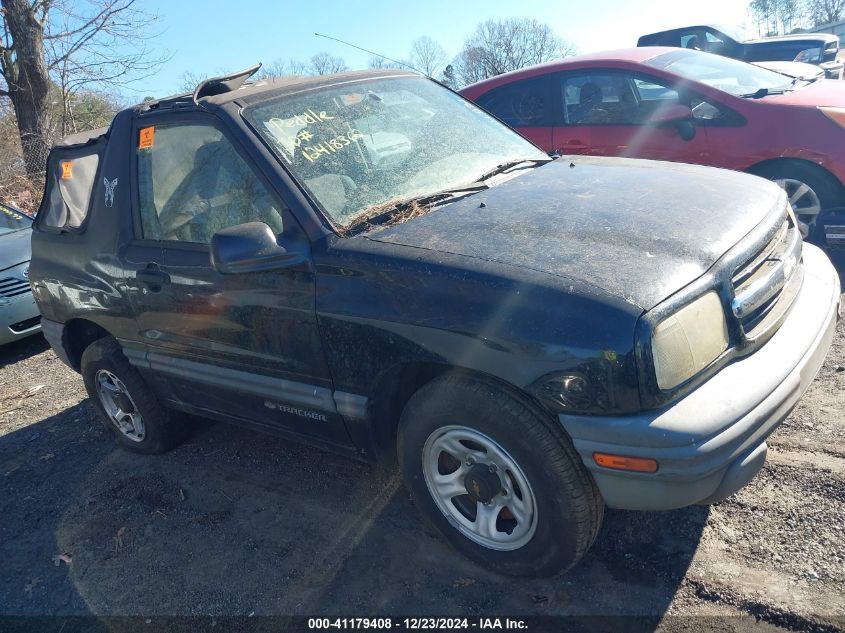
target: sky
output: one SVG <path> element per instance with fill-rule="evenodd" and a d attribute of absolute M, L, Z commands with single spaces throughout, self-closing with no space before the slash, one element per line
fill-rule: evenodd
<path fill-rule="evenodd" d="M 642 34 L 695 23 L 713 23 L 750 26 L 746 0 L 580 0 L 427 0 L 418 3 L 399 0 L 360 0 L 351 3 L 332 0 L 244 0 L 236 1 L 210 0 L 138 0 L 144 10 L 160 15 L 160 22 L 151 28 L 160 34 L 152 43 L 170 54 L 169 60 L 152 76 L 136 82 L 125 91 L 128 98 L 140 100 L 143 96 L 165 96 L 182 90 L 180 78 L 187 71 L 197 75 L 212 75 L 246 68 L 257 62 L 270 63 L 279 59 L 295 58 L 305 60 L 321 50 L 344 58 L 349 68 L 365 68 L 371 55 L 314 34 L 319 32 L 396 59 L 408 59 L 411 41 L 426 34 L 440 44 L 450 57 L 456 55 L 477 24 L 490 18 L 531 17 L 549 24 L 559 37 L 574 43 L 581 53 L 633 46 Z"/>

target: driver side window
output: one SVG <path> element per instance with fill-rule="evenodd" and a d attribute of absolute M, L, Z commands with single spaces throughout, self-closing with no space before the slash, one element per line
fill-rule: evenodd
<path fill-rule="evenodd" d="M 248 222 L 259 221 L 268 224 L 277 235 L 283 230 L 281 210 L 262 182 L 221 131 L 211 125 L 199 124 L 141 126 L 137 140 L 139 205 L 143 239 L 209 244 L 214 233 L 224 228 Z"/>
<path fill-rule="evenodd" d="M 561 76 L 561 86 L 564 109 L 564 119 L 568 125 L 631 125 L 638 124 L 638 103 L 627 76 L 623 73 L 610 71 L 600 71 Z"/>

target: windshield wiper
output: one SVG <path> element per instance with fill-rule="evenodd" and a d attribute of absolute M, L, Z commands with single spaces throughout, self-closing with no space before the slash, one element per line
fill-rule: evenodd
<path fill-rule="evenodd" d="M 555 160 L 551 158 L 545 158 L 543 159 L 521 159 L 508 161 L 500 164 L 484 173 L 478 178 L 477 182 L 482 182 L 494 176 L 526 163 L 535 166 Z"/>
<path fill-rule="evenodd" d="M 779 89 L 759 88 L 756 92 L 744 94 L 740 95 L 741 98 L 756 99 L 760 99 L 769 96 L 783 94 L 788 90 L 784 89 Z"/>
<path fill-rule="evenodd" d="M 441 190 L 433 193 L 387 202 L 372 208 L 357 218 L 347 227 L 347 231 L 363 224 L 373 225 L 386 223 L 389 219 L 402 222 L 422 214 L 432 209 L 436 205 L 489 188 L 485 181 L 490 178 L 520 165 L 535 166 L 549 162 L 555 159 L 549 158 L 541 159 L 520 159 L 508 161 L 500 164 L 484 173 L 472 183 Z"/>
<path fill-rule="evenodd" d="M 354 220 L 346 229 L 350 230 L 362 224 L 380 224 L 394 217 L 405 215 L 402 221 L 409 219 L 428 211 L 439 204 L 466 195 L 470 195 L 489 188 L 483 181 L 472 184 L 454 187 L 423 195 L 387 202 L 372 208 Z"/>

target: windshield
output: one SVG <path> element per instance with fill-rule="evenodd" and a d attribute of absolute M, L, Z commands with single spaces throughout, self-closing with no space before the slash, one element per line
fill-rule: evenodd
<path fill-rule="evenodd" d="M 735 25 L 730 25 L 718 24 L 714 27 L 732 39 L 738 42 L 742 42 L 750 39 L 748 31 L 743 27 Z"/>
<path fill-rule="evenodd" d="M 541 160 L 549 157 L 508 128 L 450 91 L 426 79 L 415 77 L 398 77 L 361 81 L 282 97 L 246 110 L 245 116 L 310 192 L 336 225 L 347 227 L 371 210 L 386 204 L 432 194 L 475 182 L 485 173 L 504 163 L 516 160 Z"/>
<path fill-rule="evenodd" d="M 0 235 L 9 233 L 31 227 L 32 223 L 30 219 L 21 213 L 7 206 L 0 204 Z"/>
<path fill-rule="evenodd" d="M 797 41 L 786 40 L 767 43 L 763 45 L 749 47 L 745 59 L 751 62 L 764 61 L 791 61 L 807 63 L 817 63 L 821 61 L 823 56 L 821 47 L 805 40 Z"/>
<path fill-rule="evenodd" d="M 792 81 L 785 75 L 743 62 L 722 56 L 691 50 L 680 50 L 658 56 L 645 62 L 650 66 L 673 73 L 690 80 L 702 83 L 737 96 L 752 95 L 762 90 L 773 92 L 792 88 Z"/>

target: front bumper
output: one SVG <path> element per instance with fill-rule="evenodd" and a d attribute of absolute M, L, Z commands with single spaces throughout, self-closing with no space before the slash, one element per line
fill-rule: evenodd
<path fill-rule="evenodd" d="M 824 62 L 818 65 L 824 70 L 825 76 L 827 79 L 843 80 L 843 70 L 845 66 L 842 61 L 836 60 L 838 61 Z"/>
<path fill-rule="evenodd" d="M 31 292 L 12 299 L 11 303 L 4 305 L 0 305 L 0 346 L 19 339 L 38 333 L 41 329 L 39 315 L 39 311 Z"/>
<path fill-rule="evenodd" d="M 713 503 L 734 493 L 750 481 L 763 465 L 767 450 L 765 439 L 789 414 L 817 374 L 830 347 L 840 313 L 840 288 L 838 276 L 827 257 L 817 248 L 804 244 L 805 280 L 788 316 L 776 334 L 756 352 L 725 367 L 695 391 L 665 408 L 617 418 L 560 415 L 559 420 L 570 436 L 584 463 L 591 472 L 608 507 L 636 510 L 664 510 L 702 503 Z M 659 465 L 658 472 L 650 474 L 613 470 L 597 466 L 592 453 L 597 452 L 655 459 Z"/>

